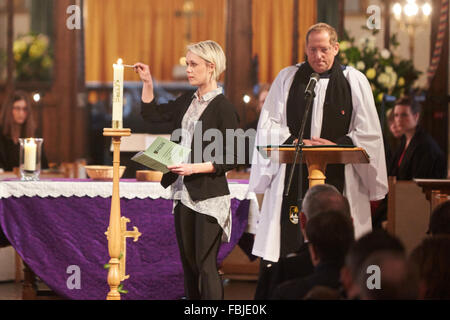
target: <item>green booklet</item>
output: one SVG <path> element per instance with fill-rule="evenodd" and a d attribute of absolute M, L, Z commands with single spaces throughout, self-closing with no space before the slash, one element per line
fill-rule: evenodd
<path fill-rule="evenodd" d="M 142 164 L 154 170 L 166 173 L 170 171 L 167 167 L 173 165 L 179 164 L 186 160 L 189 153 L 192 150 L 161 137 L 157 137 L 151 145 L 144 151 L 142 151 L 133 156 L 131 159 L 132 160 Z"/>

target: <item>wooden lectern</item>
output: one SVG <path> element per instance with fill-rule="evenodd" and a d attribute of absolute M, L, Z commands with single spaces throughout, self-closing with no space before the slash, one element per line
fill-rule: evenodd
<path fill-rule="evenodd" d="M 369 156 L 363 148 L 355 147 L 340 146 L 303 146 L 303 162 L 307 164 L 309 176 L 309 187 L 312 187 L 318 184 L 324 184 L 326 178 L 325 174 L 327 164 L 344 164 L 369 163 Z M 295 146 L 268 146 L 266 147 L 259 147 L 260 151 L 262 151 L 273 161 L 280 163 L 293 163 L 295 154 Z"/>
<path fill-rule="evenodd" d="M 446 201 L 450 199 L 450 179 L 413 179 L 417 185 L 421 187 L 423 192 L 425 195 L 427 200 L 430 201 L 430 205 L 431 211 L 439 204 Z"/>

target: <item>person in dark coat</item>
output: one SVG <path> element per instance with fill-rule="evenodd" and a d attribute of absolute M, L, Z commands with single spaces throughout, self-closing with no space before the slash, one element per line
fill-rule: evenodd
<path fill-rule="evenodd" d="M 34 137 L 36 136 L 37 127 L 32 114 L 31 105 L 31 100 L 27 92 L 18 90 L 14 92 L 6 98 L 1 110 L 0 119 L 0 168 L 4 171 L 13 171 L 13 167 L 19 167 L 20 163 L 20 147 L 19 138 Z M 0 227 L 0 247 L 11 245 Z M 42 152 L 42 159 L 41 168 L 48 168 L 48 162 Z"/>
<path fill-rule="evenodd" d="M 394 121 L 397 128 L 402 134 L 399 145 L 388 164 L 388 176 L 395 176 L 397 180 L 411 180 L 415 178 L 438 179 L 443 179 L 447 177 L 447 160 L 445 155 L 436 142 L 419 124 L 421 109 L 420 103 L 411 97 L 404 97 L 396 101 L 393 111 L 394 115 Z M 380 228 L 387 219 L 387 196 L 375 211 L 372 217 L 373 228 Z"/>
<path fill-rule="evenodd" d="M 33 116 L 32 109 L 31 100 L 28 93 L 24 91 L 18 90 L 6 98 L 1 110 L 0 119 L 0 169 L 7 171 L 13 171 L 13 167 L 19 167 L 19 159 L 20 147 L 19 138 L 23 138 L 36 137 L 37 131 L 37 126 Z M 41 168 L 48 168 L 47 159 L 42 151 L 42 157 Z"/>
<path fill-rule="evenodd" d="M 398 180 L 410 180 L 417 178 L 441 179 L 447 177 L 446 158 L 443 152 L 435 141 L 419 124 L 421 108 L 419 102 L 409 97 L 405 97 L 396 102 L 394 109 L 394 118 L 396 124 L 403 134 L 401 138 L 400 144 L 393 156 L 392 160 L 388 167 L 388 172 L 390 176 L 396 176 Z"/>
<path fill-rule="evenodd" d="M 354 230 L 351 218 L 338 211 L 328 211 L 322 212 L 308 220 L 306 227 L 306 237 L 308 241 L 309 250 L 311 254 L 311 260 L 314 266 L 314 270 L 311 275 L 301 278 L 285 282 L 278 286 L 273 297 L 274 299 L 291 300 L 295 300 L 304 299 L 307 294 L 316 286 L 322 286 L 338 290 L 341 286 L 340 279 L 340 271 L 349 248 L 354 241 Z"/>

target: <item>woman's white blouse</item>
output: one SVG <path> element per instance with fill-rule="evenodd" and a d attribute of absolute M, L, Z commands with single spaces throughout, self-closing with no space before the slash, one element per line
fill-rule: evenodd
<path fill-rule="evenodd" d="M 231 224 L 232 220 L 231 211 L 231 199 L 230 195 L 225 195 L 198 201 L 192 200 L 183 182 L 183 176 L 179 176 L 177 180 L 172 184 L 172 188 L 174 203 L 174 208 L 179 200 L 184 205 L 197 212 L 211 216 L 217 219 L 218 223 L 224 231 L 222 239 L 224 241 L 229 242 L 231 233 Z M 205 94 L 200 98 L 196 92 L 190 105 L 182 120 L 181 145 L 186 147 L 191 148 L 192 139 L 196 123 L 210 102 L 218 95 L 223 93 L 223 89 L 220 87 Z"/>

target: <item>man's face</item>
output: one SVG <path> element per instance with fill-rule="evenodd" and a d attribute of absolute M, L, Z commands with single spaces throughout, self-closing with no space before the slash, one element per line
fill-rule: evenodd
<path fill-rule="evenodd" d="M 309 38 L 307 39 L 306 52 L 308 59 L 309 63 L 315 72 L 320 73 L 330 70 L 334 62 L 334 58 L 337 54 L 339 50 L 339 43 L 337 42 L 333 44 L 330 43 L 330 34 L 326 31 L 316 31 L 309 34 Z"/>

